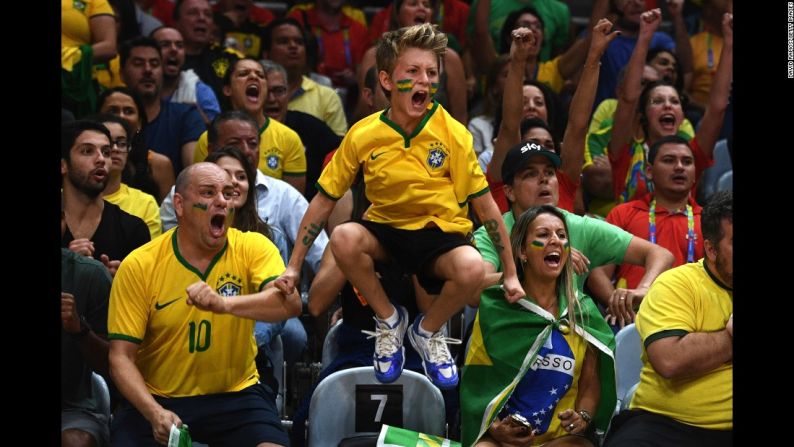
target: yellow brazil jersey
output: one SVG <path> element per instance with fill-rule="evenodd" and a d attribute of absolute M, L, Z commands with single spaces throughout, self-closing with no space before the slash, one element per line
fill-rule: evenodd
<path fill-rule="evenodd" d="M 488 187 L 472 146 L 472 137 L 467 128 L 455 119 L 435 101 L 429 105 L 425 116 L 410 136 L 387 117 L 388 110 L 373 114 L 361 120 L 350 129 L 337 151 L 317 182 L 317 189 L 336 201 L 348 190 L 359 168 L 362 164 L 367 197 L 372 204 L 367 213 L 368 220 L 388 224 L 396 228 L 414 230 L 434 225 L 448 233 L 468 234 L 472 229 L 472 222 L 467 218 L 468 200 L 488 192 Z"/>
<path fill-rule="evenodd" d="M 226 244 L 203 273 L 187 263 L 177 247 L 178 226 L 135 250 L 124 259 L 116 274 L 111 291 L 108 314 L 108 338 L 129 341 L 139 344 L 136 363 L 151 394 L 167 397 L 179 397 L 238 391 L 257 383 L 258 375 L 254 360 L 258 351 L 253 334 L 254 320 L 200 310 L 186 304 L 186 287 L 203 280 L 228 300 L 240 295 L 255 293 L 284 271 L 284 264 L 275 246 L 260 233 L 252 232 L 243 233 L 235 229 L 228 229 Z"/>
<path fill-rule="evenodd" d="M 114 12 L 107 0 L 62 0 L 62 17 L 61 21 L 62 25 L 62 30 L 61 41 L 62 47 L 71 46 L 79 46 L 85 44 L 91 44 L 90 18 L 104 14 L 113 16 Z"/>
<path fill-rule="evenodd" d="M 259 162 L 257 168 L 270 177 L 280 179 L 284 176 L 303 176 L 306 172 L 306 159 L 304 147 L 297 133 L 285 125 L 268 117 L 260 129 Z M 194 163 L 203 161 L 208 153 L 207 147 L 208 143 L 206 130 L 199 138 L 194 153 Z"/>
<path fill-rule="evenodd" d="M 643 301 L 637 314 L 636 327 L 645 346 L 661 338 L 672 336 L 683 336 L 689 333 L 701 332 L 705 333 L 723 330 L 733 310 L 732 291 L 716 283 L 701 258 L 699 262 L 686 264 L 664 272 L 655 280 Z M 642 409 L 666 416 L 687 424 L 711 430 L 723 430 L 732 429 L 733 417 L 733 362 L 724 364 L 707 373 L 689 377 L 666 379 L 658 374 L 650 364 L 644 347 L 642 354 L 643 365 L 640 377 L 640 383 L 630 405 L 632 409 Z"/>

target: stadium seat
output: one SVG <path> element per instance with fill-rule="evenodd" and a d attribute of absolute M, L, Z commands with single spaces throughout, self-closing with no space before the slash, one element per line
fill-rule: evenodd
<path fill-rule="evenodd" d="M 330 364 L 338 355 L 339 351 L 337 341 L 338 331 L 343 319 L 339 319 L 335 325 L 329 328 L 329 330 L 324 340 L 322 348 L 322 355 L 321 360 L 323 369 L 327 368 Z"/>
<path fill-rule="evenodd" d="M 620 409 L 623 401 L 631 387 L 639 382 L 642 365 L 641 354 L 642 356 L 642 342 L 634 324 L 633 323 L 626 326 L 619 331 L 616 336 L 616 370 L 617 392 L 618 405 L 616 410 Z"/>
<path fill-rule="evenodd" d="M 727 172 L 732 170 L 732 163 L 726 139 L 721 139 L 715 144 L 714 153 L 714 164 L 705 170 L 700 178 L 698 188 L 697 201 L 700 205 L 705 206 L 712 194 L 718 190 L 718 184 L 721 177 Z"/>
<path fill-rule="evenodd" d="M 733 175 L 733 171 L 731 170 L 722 174 L 717 183 L 716 191 L 732 191 Z"/>
<path fill-rule="evenodd" d="M 92 395 L 97 399 L 97 408 L 99 412 L 107 416 L 109 422 L 111 414 L 110 395 L 108 385 L 102 376 L 94 372 L 92 375 L 91 387 L 92 385 Z"/>
<path fill-rule="evenodd" d="M 270 346 L 273 357 L 271 360 L 273 365 L 273 373 L 278 383 L 278 387 L 276 400 L 276 404 L 279 414 L 282 419 L 285 417 L 284 405 L 285 395 L 285 378 L 284 355 L 282 339 L 280 335 L 277 335 L 271 342 Z"/>
<path fill-rule="evenodd" d="M 387 400 L 381 400 L 381 407 L 375 397 L 382 394 L 372 394 L 372 415 L 367 414 L 366 423 L 379 424 L 370 431 L 356 431 L 356 408 L 357 386 L 384 386 L 375 379 L 372 366 L 352 368 L 336 372 L 325 378 L 317 387 L 311 399 L 308 421 L 308 447 L 335 447 L 348 438 L 357 438 L 360 443 L 362 435 L 369 435 L 376 440 L 382 420 L 381 416 L 386 414 L 385 408 Z M 442 436 L 446 436 L 445 408 L 442 393 L 424 375 L 405 369 L 401 375 L 391 386 L 398 385 L 402 395 L 402 415 L 403 427 L 415 431 Z"/>

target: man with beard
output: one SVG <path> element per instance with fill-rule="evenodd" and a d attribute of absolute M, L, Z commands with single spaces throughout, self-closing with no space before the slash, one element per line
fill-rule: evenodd
<path fill-rule="evenodd" d="M 212 89 L 205 83 L 201 81 L 193 69 L 182 70 L 185 60 L 184 40 L 180 32 L 173 27 L 161 27 L 152 32 L 151 37 L 156 40 L 160 48 L 163 64 L 163 83 L 161 93 L 161 98 L 168 101 L 195 105 L 206 125 L 221 112 L 218 99 Z"/>
<path fill-rule="evenodd" d="M 192 440 L 213 445 L 243 445 L 264 447 L 289 444 L 277 414 L 274 391 L 260 382 L 255 362 L 257 350 L 253 333 L 255 321 L 281 321 L 300 314 L 301 302 L 297 293 L 282 293 L 270 284 L 285 267 L 276 247 L 261 233 L 240 231 L 229 227 L 234 216 L 231 201 L 235 188 L 229 174 L 216 164 L 203 162 L 187 167 L 176 179 L 174 205 L 179 225 L 132 253 L 120 267 L 111 289 L 108 317 L 111 376 L 126 400 L 114 413 L 112 432 L 113 445 L 119 447 L 167 444 L 171 430 L 188 424 Z"/>
<path fill-rule="evenodd" d="M 186 166 L 192 163 L 196 140 L 205 129 L 205 125 L 195 106 L 171 102 L 161 99 L 163 76 L 162 59 L 157 41 L 147 37 L 139 37 L 123 43 L 120 52 L 123 79 L 126 85 L 138 94 L 142 100 L 148 121 L 143 128 L 143 134 L 146 146 L 159 153 L 168 156 L 172 163 L 175 177 Z"/>
<path fill-rule="evenodd" d="M 62 190 L 63 209 L 66 228 L 62 235 L 61 246 L 82 255 L 100 260 L 113 275 L 121 262 L 131 251 L 149 241 L 150 237 L 149 231 L 144 221 L 123 211 L 117 206 L 103 200 L 101 194 L 107 184 L 112 146 L 110 133 L 105 126 L 97 122 L 81 120 L 62 125 L 62 149 L 61 172 L 63 181 Z"/>
<path fill-rule="evenodd" d="M 650 288 L 637 316 L 636 326 L 643 343 L 642 366 L 640 381 L 629 407 L 614 418 L 604 446 L 609 447 L 632 446 L 732 446 L 733 401 L 733 258 L 732 191 L 716 192 L 702 212 L 702 228 L 706 256 L 696 263 L 688 263 L 661 274 Z"/>
<path fill-rule="evenodd" d="M 653 183 L 653 191 L 640 199 L 625 203 L 613 208 L 607 216 L 606 221 L 638 237 L 665 248 L 671 252 L 675 258 L 673 268 L 703 258 L 704 251 L 701 230 L 701 208 L 689 194 L 695 179 L 695 166 L 693 153 L 686 139 L 675 135 L 661 138 L 650 148 L 648 155 L 648 179 Z M 594 269 L 588 282 L 593 297 L 602 302 L 609 302 L 616 288 L 635 289 L 645 272 L 644 266 L 625 264 L 610 264 Z M 618 308 L 627 324 L 633 320 L 633 310 L 639 303 L 628 303 L 626 308 Z M 615 287 L 611 281 L 614 273 L 616 280 Z"/>

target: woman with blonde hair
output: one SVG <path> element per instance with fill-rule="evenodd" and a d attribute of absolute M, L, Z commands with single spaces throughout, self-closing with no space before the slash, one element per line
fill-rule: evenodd
<path fill-rule="evenodd" d="M 606 429 L 616 404 L 614 368 L 614 335 L 592 300 L 577 294 L 574 285 L 567 226 L 563 214 L 553 206 L 544 205 L 529 209 L 521 215 L 512 232 L 511 242 L 519 277 L 527 295 L 513 304 L 507 301 L 499 287 L 491 287 L 483 293 L 475 321 L 463 371 L 461 388 L 462 432 L 463 446 L 490 447 L 519 445 L 576 446 L 591 447 L 598 444 L 594 438 L 595 428 Z"/>

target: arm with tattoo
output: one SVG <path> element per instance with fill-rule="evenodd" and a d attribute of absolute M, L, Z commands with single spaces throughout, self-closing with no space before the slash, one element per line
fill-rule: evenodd
<path fill-rule="evenodd" d="M 292 293 L 300 278 L 300 271 L 308 251 L 310 247 L 325 226 L 328 218 L 335 204 L 335 201 L 321 193 L 315 195 L 308 207 L 300 224 L 300 229 L 296 238 L 296 242 L 301 241 L 294 245 L 292 253 L 285 271 L 274 283 L 276 287 L 284 293 Z"/>
<path fill-rule="evenodd" d="M 489 235 L 500 258 L 504 275 L 503 287 L 507 300 L 511 302 L 515 302 L 526 295 L 525 294 L 517 277 L 516 269 L 507 233 L 507 231 L 497 206 L 490 194 L 484 194 L 476 198 L 471 199 L 471 203 L 476 213 L 484 224 Z"/>

